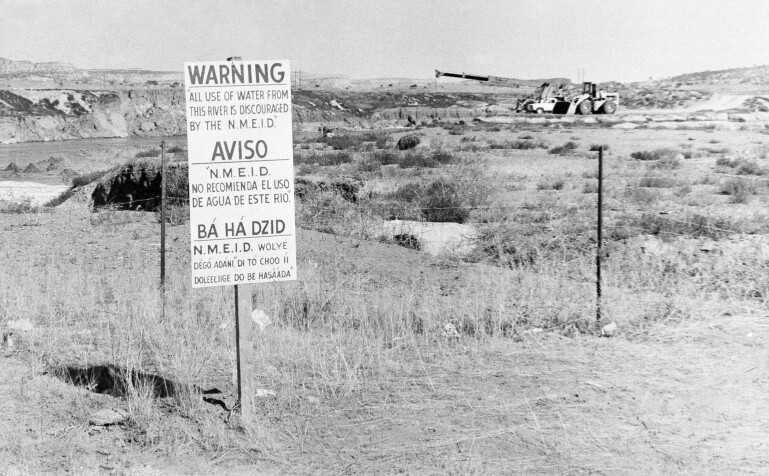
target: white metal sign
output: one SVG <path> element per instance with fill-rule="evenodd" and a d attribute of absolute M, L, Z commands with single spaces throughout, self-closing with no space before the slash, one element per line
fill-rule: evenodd
<path fill-rule="evenodd" d="M 184 63 L 188 147 L 192 281 L 193 287 L 202 287 L 290 280 L 296 279 L 296 259 L 293 156 L 291 110 L 290 68 L 288 61 L 222 61 Z"/>

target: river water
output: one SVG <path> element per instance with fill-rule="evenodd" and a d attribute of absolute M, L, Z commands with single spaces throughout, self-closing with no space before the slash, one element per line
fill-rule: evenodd
<path fill-rule="evenodd" d="M 42 204 L 55 197 L 67 189 L 70 182 L 70 175 L 62 175 L 63 169 L 70 169 L 78 174 L 104 170 L 126 162 L 134 157 L 139 151 L 159 148 L 163 139 L 167 147 L 180 146 L 186 147 L 186 136 L 176 136 L 166 138 L 147 138 L 141 137 L 80 139 L 61 141 L 16 143 L 12 144 L 0 144 L 0 200 L 14 202 L 31 200 L 33 205 Z M 41 173 L 30 173 L 14 174 L 6 169 L 10 163 L 14 163 L 22 170 L 29 164 L 44 161 L 50 158 L 59 158 L 64 160 L 55 170 L 46 172 L 44 166 Z"/>
<path fill-rule="evenodd" d="M 161 141 L 165 140 L 168 147 L 175 146 L 186 146 L 186 136 L 175 136 L 164 138 L 151 137 L 77 139 L 60 141 L 36 142 L 27 142 L 8 144 L 0 144 L 0 170 L 4 169 L 10 162 L 14 162 L 23 169 L 28 164 L 54 157 L 77 160 L 86 157 L 98 157 L 104 155 L 113 155 L 118 151 L 125 150 L 159 148 Z"/>

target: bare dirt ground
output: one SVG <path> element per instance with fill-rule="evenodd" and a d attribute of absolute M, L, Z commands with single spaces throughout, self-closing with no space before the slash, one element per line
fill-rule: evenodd
<path fill-rule="evenodd" d="M 281 421 L 281 404 L 265 404 L 270 431 L 283 440 L 282 448 L 245 466 L 235 455 L 213 466 L 204 453 L 194 460 L 159 454 L 133 443 L 131 432 L 120 427 L 95 430 L 87 424 L 88 409 L 119 405 L 110 397 L 95 395 L 35 371 L 26 363 L 10 357 L 1 358 L 0 385 L 2 448 L 0 461 L 7 474 L 71 471 L 77 473 L 160 474 L 198 472 L 229 474 L 238 471 L 256 473 L 395 473 L 399 472 L 529 474 L 577 473 L 688 474 L 762 473 L 769 463 L 769 443 L 765 437 L 769 426 L 769 356 L 766 345 L 769 329 L 764 317 L 741 315 L 707 319 L 685 329 L 665 329 L 645 342 L 591 338 L 573 340 L 551 335 L 529 338 L 522 342 L 496 342 L 482 347 L 460 343 L 442 354 L 425 354 L 422 369 L 389 378 L 377 392 L 332 403 L 323 401 L 300 410 L 288 421 Z"/>

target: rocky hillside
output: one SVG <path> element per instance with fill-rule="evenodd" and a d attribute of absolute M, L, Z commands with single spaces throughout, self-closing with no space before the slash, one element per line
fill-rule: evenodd
<path fill-rule="evenodd" d="M 769 85 L 769 65 L 712 71 L 708 71 L 685 74 L 673 77 L 670 81 L 686 85 L 703 85 L 726 84 L 738 84 Z"/>
<path fill-rule="evenodd" d="M 82 70 L 68 64 L 15 61 L 0 58 L 0 143 L 101 137 L 168 136 L 184 134 L 186 130 L 185 101 L 180 73 L 137 70 Z M 345 80 L 344 87 L 320 87 L 319 79 L 303 72 L 302 81 L 293 92 L 294 121 L 303 128 L 332 127 L 386 127 L 449 120 L 467 120 L 478 116 L 510 114 L 517 99 L 531 93 L 533 88 L 496 89 L 492 92 L 459 92 L 430 88 L 428 84 L 391 88 L 391 84 L 378 84 L 369 88 L 359 87 L 345 78 L 332 76 L 322 79 Z M 677 109 L 694 107 L 712 100 L 715 90 L 720 94 L 740 94 L 731 92 L 745 85 L 750 88 L 732 109 L 738 112 L 764 112 L 769 105 L 769 73 L 769 66 L 695 73 L 660 80 L 625 84 L 613 82 L 601 84 L 602 89 L 620 93 L 620 107 L 624 110 Z M 566 94 L 579 94 L 582 85 L 571 85 L 565 88 Z M 767 93 L 760 91 L 761 85 L 767 85 Z M 65 82 L 73 87 L 62 87 Z"/>
<path fill-rule="evenodd" d="M 0 143 L 57 140 L 79 138 L 145 136 L 168 136 L 184 134 L 186 130 L 183 90 L 170 88 L 163 90 L 95 91 L 79 90 L 0 90 Z"/>
<path fill-rule="evenodd" d="M 41 90 L 0 90 L 0 143 L 58 140 L 80 138 L 146 136 L 169 136 L 186 134 L 185 100 L 183 89 L 170 87 L 119 91 L 53 89 Z M 370 127 L 373 121 L 380 125 L 402 125 L 448 119 L 469 119 L 486 112 L 509 112 L 508 108 L 497 105 L 498 99 L 489 94 L 437 93 L 356 92 L 341 90 L 301 90 L 293 92 L 294 122 L 312 128 L 321 124 L 333 127 Z"/>

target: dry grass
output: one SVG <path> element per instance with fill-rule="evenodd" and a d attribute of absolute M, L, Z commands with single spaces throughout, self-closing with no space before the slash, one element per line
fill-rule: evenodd
<path fill-rule="evenodd" d="M 352 160 L 312 168 L 333 178 L 351 175 L 368 183 L 362 198 L 354 203 L 329 190 L 297 202 L 299 281 L 253 286 L 255 307 L 272 316 L 273 324 L 254 336 L 252 375 L 256 387 L 274 391 L 276 396 L 258 398 L 243 418 L 203 401 L 199 390 L 218 387 L 231 406 L 233 357 L 232 288 L 189 289 L 187 225 L 171 227 L 165 314 L 158 289 L 157 222 L 153 215 L 109 209 L 93 215 L 77 207 L 45 214 L 1 214 L 0 329 L 13 319 L 28 319 L 36 326 L 22 341 L 29 361 L 58 373 L 65 366 L 111 365 L 122 369 L 123 396 L 103 404 L 125 406 L 130 420 L 119 432 L 139 456 L 164 455 L 190 465 L 202 453 L 211 465 L 185 468 L 214 472 L 249 465 L 267 471 L 299 473 L 448 473 L 481 474 L 596 472 L 617 473 L 760 472 L 768 463 L 764 446 L 766 362 L 761 360 L 769 330 L 760 317 L 767 309 L 769 245 L 763 236 L 769 220 L 743 203 L 727 203 L 710 175 L 715 159 L 680 160 L 674 177 L 627 157 L 638 145 L 600 136 L 606 130 L 585 131 L 585 144 L 611 142 L 612 156 L 605 157 L 606 195 L 603 320 L 618 323 L 620 336 L 600 339 L 595 318 L 595 156 L 555 155 L 542 148 L 490 147 L 507 139 L 486 128 L 472 138 L 443 135 L 428 149 L 415 151 L 438 162 L 436 167 L 397 168 L 402 153 L 365 150 L 364 141 L 338 140 Z M 431 195 L 467 211 L 464 218 L 479 230 L 476 253 L 463 259 L 427 256 L 412 250 L 366 241 L 389 212 L 401 209 L 406 217 L 424 219 L 423 210 L 452 208 L 428 205 Z M 88 397 L 60 390 L 73 405 L 46 417 L 57 423 L 64 417 L 86 426 Z M 30 462 L 28 473 L 51 467 L 34 463 L 65 451 L 52 444 L 52 456 L 40 456 L 33 445 L 17 444 L 12 455 Z M 147 379 L 131 379 L 134 371 L 174 381 L 174 394 L 161 398 Z M 690 211 L 684 203 L 700 193 L 712 197 L 717 209 Z M 72 438 L 76 454 L 89 454 L 87 438 Z M 547 142 L 564 143 L 574 132 L 554 132 Z"/>

